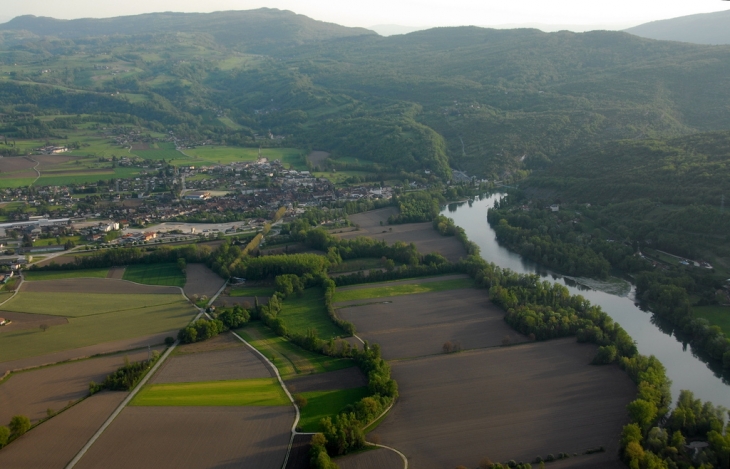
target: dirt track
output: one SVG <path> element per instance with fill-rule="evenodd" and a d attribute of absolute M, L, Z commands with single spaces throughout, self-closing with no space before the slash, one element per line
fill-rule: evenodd
<path fill-rule="evenodd" d="M 191 298 L 195 293 L 199 296 L 205 295 L 210 298 L 225 284 L 225 280 L 219 276 L 203 264 L 188 264 L 186 267 L 186 283 L 184 289 L 185 294 Z"/>
<path fill-rule="evenodd" d="M 532 461 L 535 457 L 563 452 L 580 454 L 590 448 L 605 446 L 608 455 L 617 455 L 621 427 L 629 421 L 625 407 L 635 396 L 637 390 L 626 374 L 616 366 L 599 367 L 587 365 L 595 353 L 596 346 L 576 343 L 574 339 L 560 340 L 402 361 L 392 362 L 393 377 L 399 384 L 400 400 L 376 431 L 383 444 L 397 448 L 407 456 L 412 467 L 422 469 L 439 469 L 460 465 L 474 467 L 485 456 L 494 461 L 517 460 Z"/>
<path fill-rule="evenodd" d="M 461 344 L 462 349 L 480 348 L 501 345 L 505 337 L 509 337 L 511 343 L 524 342 L 526 338 L 509 327 L 503 320 L 504 312 L 491 303 L 485 290 L 463 289 L 438 292 L 398 296 L 378 299 L 360 300 L 356 303 L 367 305 L 342 308 L 338 310 L 339 317 L 355 324 L 358 337 L 381 345 L 383 357 L 387 359 L 414 357 L 443 353 L 443 346 L 447 341 Z"/>
<path fill-rule="evenodd" d="M 16 469 L 63 469 L 93 435 L 125 397 L 128 393 L 118 392 L 102 392 L 91 397 L 35 428 L 5 448 L 0 451 L 0 467 Z"/>
<path fill-rule="evenodd" d="M 359 367 L 355 366 L 335 371 L 294 377 L 286 381 L 286 385 L 290 392 L 297 393 L 332 390 L 339 389 L 348 389 L 360 387 L 368 385 L 367 377 L 362 373 Z"/>
<path fill-rule="evenodd" d="M 60 293 L 91 293 L 114 294 L 180 294 L 180 290 L 176 287 L 141 285 L 122 280 L 106 278 L 72 278 L 68 279 L 37 281 L 25 281 L 21 287 L 21 292 Z"/>
<path fill-rule="evenodd" d="M 404 465 L 402 458 L 396 453 L 388 449 L 381 448 L 335 459 L 334 462 L 342 469 L 369 469 L 373 468 L 384 469 L 403 469 Z"/>
<path fill-rule="evenodd" d="M 178 330 L 165 332 L 136 338 L 119 340 L 76 349 L 67 350 L 40 356 L 26 358 L 4 362 L 0 362 L 0 376 L 4 375 L 6 371 L 16 370 L 56 363 L 64 361 L 87 357 L 95 355 L 135 349 L 151 346 L 156 346 L 162 344 L 167 336 L 176 336 Z"/>
<path fill-rule="evenodd" d="M 0 424 L 6 425 L 14 415 L 26 415 L 34 422 L 46 417 L 48 408 L 58 411 L 67 406 L 70 401 L 75 401 L 88 395 L 89 381 L 100 382 L 108 375 L 123 365 L 125 356 L 132 362 L 147 359 L 147 350 L 130 353 L 108 356 L 74 362 L 15 374 L 0 384 Z"/>
<path fill-rule="evenodd" d="M 269 378 L 274 376 L 258 357 L 253 354 L 246 346 L 228 348 L 228 349 L 187 354 L 174 356 L 167 360 L 152 379 L 151 383 L 176 383 L 202 381 L 215 381 L 260 378 Z"/>
<path fill-rule="evenodd" d="M 290 437 L 290 431 L 295 414 L 292 406 L 280 407 L 126 407 L 89 450 L 75 467 L 81 469 L 170 468 L 231 468 L 279 469 L 283 462 Z"/>

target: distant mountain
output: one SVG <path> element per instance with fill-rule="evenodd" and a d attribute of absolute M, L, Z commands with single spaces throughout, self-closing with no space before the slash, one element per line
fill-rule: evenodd
<path fill-rule="evenodd" d="M 720 12 L 699 14 L 647 23 L 627 29 L 624 31 L 638 36 L 652 39 L 676 41 L 700 44 L 730 44 L 730 10 Z"/>
<path fill-rule="evenodd" d="M 39 17 L 28 15 L 17 17 L 4 24 L 0 24 L 0 31 L 27 31 L 39 36 L 75 39 L 89 37 L 181 32 L 186 33 L 207 33 L 214 37 L 216 41 L 222 45 L 252 52 L 265 52 L 273 47 L 297 45 L 338 38 L 376 34 L 372 31 L 362 28 L 351 28 L 315 20 L 292 12 L 275 9 L 263 8 L 255 10 L 218 12 L 210 13 L 180 13 L 166 12 L 98 19 L 89 18 L 70 20 L 61 20 L 48 17 Z"/>
<path fill-rule="evenodd" d="M 428 29 L 431 27 L 423 26 L 419 27 L 415 26 L 408 26 L 393 24 L 383 24 L 369 27 L 369 29 L 374 31 L 378 33 L 379 35 L 384 36 L 400 35 L 422 30 Z"/>

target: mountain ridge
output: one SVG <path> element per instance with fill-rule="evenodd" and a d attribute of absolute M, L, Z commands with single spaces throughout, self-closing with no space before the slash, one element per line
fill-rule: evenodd
<path fill-rule="evenodd" d="M 651 39 L 684 42 L 711 45 L 725 45 L 730 44 L 730 9 L 720 12 L 706 13 L 691 15 L 646 23 L 623 30 L 629 33 L 638 36 Z"/>

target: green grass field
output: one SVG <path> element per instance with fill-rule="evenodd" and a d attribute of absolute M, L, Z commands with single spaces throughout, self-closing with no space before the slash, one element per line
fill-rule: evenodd
<path fill-rule="evenodd" d="M 307 399 L 307 405 L 300 409 L 301 417 L 299 423 L 299 428 L 304 432 L 319 432 L 323 430 L 320 424 L 321 419 L 328 417 L 334 417 L 344 410 L 346 406 L 353 404 L 365 397 L 369 396 L 368 387 L 360 387 L 360 388 L 302 393 L 299 395 Z"/>
<path fill-rule="evenodd" d="M 343 331 L 329 318 L 324 303 L 324 295 L 322 289 L 317 287 L 305 290 L 302 297 L 291 296 L 284 301 L 279 316 L 285 323 L 288 331 L 294 333 L 306 334 L 309 329 L 316 329 L 319 338 L 326 340 L 343 335 Z"/>
<path fill-rule="evenodd" d="M 711 324 L 719 326 L 723 331 L 726 337 L 730 337 L 730 306 L 710 305 L 711 306 L 692 307 L 693 314 L 698 317 L 707 319 Z"/>
<path fill-rule="evenodd" d="M 360 258 L 356 259 L 344 260 L 341 264 L 335 265 L 329 268 L 328 271 L 332 273 L 349 272 L 379 268 L 383 266 L 381 259 L 375 258 Z"/>
<path fill-rule="evenodd" d="M 164 264 L 141 264 L 131 265 L 126 268 L 123 275 L 123 279 L 134 282 L 149 285 L 156 285 L 184 287 L 186 280 L 185 275 L 177 268 L 176 264 L 168 263 Z"/>
<path fill-rule="evenodd" d="M 474 283 L 472 279 L 468 278 L 439 281 L 416 284 L 390 285 L 386 283 L 373 284 L 372 288 L 368 288 L 340 291 L 335 292 L 334 301 L 339 302 L 345 301 L 369 299 L 422 293 L 434 292 L 474 287 Z"/>
<path fill-rule="evenodd" d="M 201 146 L 193 149 L 185 149 L 183 152 L 193 158 L 185 160 L 172 162 L 175 164 L 189 164 L 197 166 L 203 165 L 226 164 L 237 162 L 243 162 L 256 161 L 259 153 L 259 148 L 251 148 L 220 146 Z M 291 164 L 294 159 L 299 158 L 301 151 L 297 149 L 287 148 L 265 148 L 261 150 L 261 156 L 273 160 L 278 159 L 285 163 Z"/>
<path fill-rule="evenodd" d="M 0 333 L 0 361 L 8 361 L 114 341 L 128 339 L 179 329 L 188 324 L 197 312 L 181 297 L 177 303 L 152 307 L 127 310 L 75 318 L 71 317 L 68 324 L 51 326 L 45 332 L 38 329 L 29 329 Z"/>
<path fill-rule="evenodd" d="M 239 287 L 237 288 L 232 288 L 230 292 L 229 296 L 234 297 L 250 297 L 254 296 L 261 297 L 266 297 L 270 298 L 274 293 L 274 289 L 267 287 Z"/>
<path fill-rule="evenodd" d="M 106 278 L 110 269 L 106 268 L 100 268 L 98 269 L 68 270 L 62 271 L 39 271 L 27 270 L 22 273 L 26 281 L 31 281 L 54 280 L 72 278 Z"/>
<path fill-rule="evenodd" d="M 332 371 L 350 367 L 356 364 L 351 360 L 334 358 L 314 353 L 303 349 L 276 334 L 259 322 L 253 322 L 242 328 L 235 331 L 271 361 L 277 368 L 283 379 L 288 379 L 299 375 Z"/>
<path fill-rule="evenodd" d="M 114 294 L 92 293 L 60 293 L 20 292 L 17 296 L 3 306 L 4 310 L 9 311 L 34 314 L 43 314 L 67 317 L 82 317 L 100 315 L 121 311 L 130 311 L 164 305 L 185 304 L 185 300 L 179 294 Z"/>
<path fill-rule="evenodd" d="M 264 378 L 260 379 L 183 383 L 156 384 L 147 386 L 132 400 L 131 405 L 140 406 L 280 406 L 289 405 L 290 402 L 276 378 Z"/>

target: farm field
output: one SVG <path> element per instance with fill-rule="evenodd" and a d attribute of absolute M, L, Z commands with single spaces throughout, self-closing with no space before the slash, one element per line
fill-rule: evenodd
<path fill-rule="evenodd" d="M 451 278 L 442 280 L 419 283 L 400 283 L 391 285 L 387 283 L 369 284 L 372 288 L 340 289 L 337 290 L 334 297 L 334 301 L 339 302 L 406 295 L 422 293 L 429 293 L 449 290 L 470 288 L 474 286 L 474 280 L 468 278 Z"/>
<path fill-rule="evenodd" d="M 334 462 L 342 469 L 368 469 L 372 468 L 387 469 L 402 469 L 404 464 L 402 458 L 396 453 L 390 450 L 382 448 L 378 448 L 360 453 L 335 459 Z"/>
<path fill-rule="evenodd" d="M 274 289 L 270 287 L 232 287 L 229 292 L 227 296 L 234 297 L 264 297 L 268 298 L 274 295 Z"/>
<path fill-rule="evenodd" d="M 350 306 L 346 303 L 337 303 L 338 313 L 342 319 L 352 322 L 356 326 L 358 337 L 380 345 L 384 359 L 414 357 L 443 353 L 443 346 L 447 341 L 467 349 L 500 346 L 507 337 L 510 343 L 525 342 L 526 338 L 509 327 L 503 320 L 504 312 L 490 302 L 485 291 L 472 288 L 392 297 L 383 299 L 372 298 L 367 304 Z M 350 303 L 363 303 L 361 299 Z"/>
<path fill-rule="evenodd" d="M 621 429 L 628 421 L 626 406 L 636 395 L 635 384 L 616 366 L 588 366 L 596 351 L 596 346 L 576 343 L 574 339 L 560 340 L 392 362 L 393 377 L 398 381 L 401 399 L 376 430 L 382 443 L 397 448 L 408 456 L 410 465 L 423 469 L 454 467 L 460 464 L 473 468 L 485 456 L 494 461 L 519 460 L 530 461 L 537 457 L 562 452 L 583 454 L 588 449 L 605 446 L 607 455 L 617 456 Z M 606 455 L 596 455 L 601 461 Z"/>
<path fill-rule="evenodd" d="M 202 296 L 203 295 L 210 297 L 214 296 L 227 281 L 222 278 L 203 264 L 188 264 L 186 267 L 186 280 L 184 286 L 184 294 L 190 298 L 194 295 Z"/>
<path fill-rule="evenodd" d="M 287 380 L 296 376 L 334 371 L 355 366 L 352 360 L 334 358 L 310 352 L 299 347 L 274 333 L 259 322 L 249 323 L 246 327 L 234 331 L 260 352 L 277 367 L 283 380 Z"/>
<path fill-rule="evenodd" d="M 328 273 L 341 273 L 382 268 L 383 266 L 381 259 L 375 258 L 360 258 L 354 259 L 345 260 L 340 264 L 333 266 L 328 269 Z"/>
<path fill-rule="evenodd" d="M 336 389 L 349 389 L 367 386 L 368 383 L 367 378 L 357 366 L 353 366 L 343 369 L 334 371 L 300 376 L 288 379 L 286 382 L 287 388 L 294 393 L 325 391 Z"/>
<path fill-rule="evenodd" d="M 0 314 L 7 320 L 12 322 L 0 328 L 0 337 L 5 333 L 13 331 L 31 329 L 37 329 L 43 324 L 51 327 L 65 324 L 69 324 L 67 318 L 58 316 L 38 314 L 19 313 L 15 312 L 3 311 Z"/>
<path fill-rule="evenodd" d="M 1 307 L 8 311 L 34 314 L 47 314 L 68 317 L 80 317 L 101 315 L 109 313 L 175 304 L 182 305 L 184 301 L 180 294 L 128 294 L 96 293 L 83 293 L 83 298 L 79 298 L 79 293 L 37 292 L 28 292 L 25 283 L 20 293 Z"/>
<path fill-rule="evenodd" d="M 38 281 L 55 280 L 75 278 L 107 278 L 109 272 L 109 268 L 102 268 L 98 269 L 69 270 L 63 271 L 39 271 L 27 270 L 22 273 L 26 281 Z"/>
<path fill-rule="evenodd" d="M 695 316 L 706 319 L 713 325 L 719 326 L 723 331 L 727 337 L 730 337 L 730 306 L 712 305 L 710 306 L 692 307 L 692 310 Z"/>
<path fill-rule="evenodd" d="M 345 333 L 336 325 L 332 321 L 329 317 L 325 308 L 324 301 L 324 295 L 321 288 L 317 287 L 304 290 L 304 294 L 300 297 L 293 295 L 282 302 L 282 309 L 278 316 L 285 322 L 288 331 L 302 334 L 306 334 L 309 329 L 316 329 L 319 338 L 326 340 L 342 336 Z"/>
<path fill-rule="evenodd" d="M 148 285 L 175 286 L 181 288 L 185 286 L 185 276 L 175 264 L 171 263 L 163 264 L 138 264 L 127 266 L 122 277 L 123 280 Z"/>
<path fill-rule="evenodd" d="M 47 417 L 47 409 L 57 412 L 65 408 L 70 403 L 87 396 L 91 380 L 99 383 L 108 375 L 124 365 L 125 357 L 134 362 L 147 359 L 149 352 L 145 349 L 127 353 L 89 359 L 31 370 L 12 374 L 0 383 L 0 425 L 6 425 L 14 415 L 22 414 L 28 416 L 33 423 Z"/>
<path fill-rule="evenodd" d="M 288 406 L 290 402 L 276 378 L 259 378 L 255 379 L 220 381 L 155 384 L 146 385 L 135 397 L 129 405 L 136 406 Z"/>
<path fill-rule="evenodd" d="M 446 237 L 440 235 L 433 227 L 431 223 L 420 223 L 393 225 L 388 225 L 387 220 L 390 215 L 397 214 L 398 210 L 394 207 L 386 208 L 353 215 L 347 217 L 351 222 L 359 226 L 359 230 L 338 234 L 343 238 L 354 238 L 360 236 L 365 236 L 392 244 L 398 241 L 415 244 L 421 254 L 427 254 L 433 252 L 438 252 L 450 261 L 456 261 L 460 258 L 466 256 L 466 251 L 454 236 Z"/>
<path fill-rule="evenodd" d="M 209 381 L 236 380 L 258 378 L 271 378 L 272 374 L 258 357 L 253 354 L 250 350 L 242 344 L 237 347 L 231 347 L 226 349 L 176 355 L 169 358 L 157 372 L 150 382 L 154 384 L 171 383 L 182 383 L 194 381 Z"/>
<path fill-rule="evenodd" d="M 192 158 L 182 161 L 173 161 L 172 164 L 183 164 L 196 166 L 222 164 L 228 164 L 238 162 L 249 162 L 257 160 L 259 153 L 259 148 L 230 147 L 224 146 L 200 146 L 193 149 L 184 149 L 183 152 Z M 290 148 L 261 148 L 261 156 L 270 160 L 274 160 L 278 159 L 285 163 L 292 164 L 294 160 L 300 159 L 301 150 Z M 306 168 L 306 165 L 302 164 Z"/>
<path fill-rule="evenodd" d="M 368 396 L 369 392 L 367 387 L 360 387 L 356 388 L 324 391 L 303 392 L 298 394 L 307 399 L 307 405 L 300 409 L 301 417 L 298 425 L 303 432 L 318 432 L 323 430 L 320 424 L 321 419 L 337 415 L 344 410 L 346 406 L 354 404 L 363 398 Z"/>
<path fill-rule="evenodd" d="M 111 342 L 153 335 L 168 332 L 183 327 L 194 317 L 195 310 L 181 298 L 175 303 L 80 317 L 71 317 L 67 324 L 50 327 L 45 331 L 18 330 L 0 334 L 0 359 L 4 361 L 16 361 L 24 358 L 37 357 L 55 352 L 81 348 Z M 119 348 L 113 348 L 109 351 L 121 350 Z"/>
<path fill-rule="evenodd" d="M 46 468 L 63 469 L 92 436 L 128 394 L 123 392 L 102 392 L 92 396 L 33 429 L 0 451 L 0 467 L 18 469 L 29 469 Z"/>
<path fill-rule="evenodd" d="M 285 469 L 310 469 L 309 453 L 308 452 L 310 443 L 312 436 L 307 434 L 298 434 L 294 436 L 288 461 Z"/>
<path fill-rule="evenodd" d="M 139 285 L 122 280 L 105 278 L 101 279 L 97 278 L 81 279 L 68 278 L 51 281 L 37 282 L 28 282 L 23 284 L 20 291 L 26 293 L 60 293 L 103 294 L 144 295 L 176 295 L 182 298 L 179 288 L 164 286 L 157 286 Z"/>
<path fill-rule="evenodd" d="M 76 465 L 78 469 L 104 468 L 111 469 L 175 467 L 197 469 L 203 467 L 229 468 L 240 467 L 263 469 L 278 469 L 282 466 L 291 435 L 290 430 L 294 420 L 295 412 L 292 406 L 273 407 L 126 407 Z"/>

